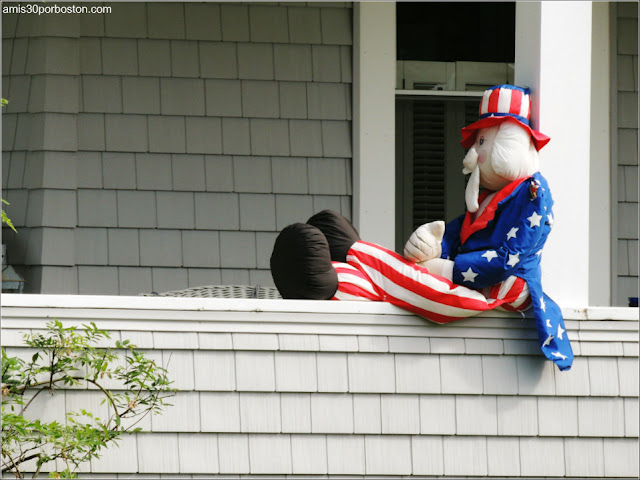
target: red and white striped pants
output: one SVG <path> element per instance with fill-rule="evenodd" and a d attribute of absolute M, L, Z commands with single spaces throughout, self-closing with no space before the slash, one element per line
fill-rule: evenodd
<path fill-rule="evenodd" d="M 498 308 L 510 311 L 522 311 L 529 307 L 531 302 L 527 283 L 519 277 L 512 276 L 482 292 L 458 285 L 442 277 L 428 273 L 427 269 L 408 261 L 396 253 L 378 245 L 358 240 L 351 248 L 347 256 L 347 263 L 333 262 L 338 275 L 339 285 L 333 300 L 359 300 L 384 301 L 395 305 L 438 323 L 446 323 L 476 315 L 482 312 Z"/>

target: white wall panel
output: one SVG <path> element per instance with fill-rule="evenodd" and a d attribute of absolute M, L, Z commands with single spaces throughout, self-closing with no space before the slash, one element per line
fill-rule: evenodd
<path fill-rule="evenodd" d="M 489 437 L 487 440 L 487 453 L 488 475 L 495 476 L 516 477 L 520 475 L 520 464 L 519 441 L 519 437 Z"/>
<path fill-rule="evenodd" d="M 404 354 L 395 353 L 396 393 L 439 393 L 441 388 L 439 356 L 434 355 Z"/>
<path fill-rule="evenodd" d="M 381 397 L 381 407 L 382 429 L 382 434 L 416 434 L 420 433 L 420 408 L 418 395 L 397 395 L 383 394 Z"/>
<path fill-rule="evenodd" d="M 454 437 L 443 437 L 444 463 L 444 473 L 448 476 L 486 476 L 488 471 L 486 437 L 474 437 L 454 436 Z"/>
<path fill-rule="evenodd" d="M 578 412 L 579 432 L 580 436 L 624 436 L 624 407 L 622 398 L 592 398 L 584 397 L 578 399 Z"/>
<path fill-rule="evenodd" d="M 411 437 L 402 435 L 392 436 L 365 436 L 365 445 L 366 471 L 367 475 L 410 475 L 412 471 L 411 452 Z"/>
<path fill-rule="evenodd" d="M 220 473 L 224 473 L 233 474 L 233 473 L 244 474 L 249 473 L 250 469 L 249 462 L 249 446 L 248 435 L 228 434 L 218 434 L 218 449 Z"/>
<path fill-rule="evenodd" d="M 170 473 L 179 471 L 178 435 L 175 433 L 165 433 L 155 434 L 138 435 L 138 461 L 140 473 Z"/>
<path fill-rule="evenodd" d="M 603 439 L 599 438 L 566 438 L 564 447 L 566 464 L 566 475 L 570 477 L 604 477 Z"/>
<path fill-rule="evenodd" d="M 274 352 L 242 351 L 236 351 L 236 375 L 237 389 L 240 391 L 275 391 L 275 377 Z"/>
<path fill-rule="evenodd" d="M 203 432 L 240 432 L 240 417 L 239 394 L 231 392 L 222 392 L 218 393 L 206 392 L 200 392 L 200 408 L 201 428 Z"/>
<path fill-rule="evenodd" d="M 538 416 L 539 434 L 542 436 L 578 436 L 578 399 L 570 397 L 538 397 Z"/>
<path fill-rule="evenodd" d="M 353 433 L 354 428 L 353 415 L 353 405 L 352 396 L 347 394 L 316 394 L 311 397 L 311 421 L 313 433 Z"/>
<path fill-rule="evenodd" d="M 280 395 L 276 393 L 240 393 L 240 431 L 245 432 L 261 432 L 274 433 L 279 432 L 281 428 L 280 409 Z"/>
<path fill-rule="evenodd" d="M 195 432 L 200 431 L 200 392 L 178 392 L 167 401 L 173 405 L 171 407 L 167 407 L 161 415 L 153 415 L 151 419 L 152 430 L 155 432 Z"/>
<path fill-rule="evenodd" d="M 498 424 L 498 435 L 503 436 L 511 435 L 518 436 L 534 436 L 538 434 L 538 421 L 537 398 L 532 396 L 499 396 L 497 400 Z"/>
<path fill-rule="evenodd" d="M 283 433 L 311 433 L 311 394 L 290 394 L 283 394 L 280 396 L 281 414 L 281 429 Z"/>
<path fill-rule="evenodd" d="M 367 392 L 378 393 L 395 392 L 395 384 L 394 357 L 389 355 L 362 353 L 352 353 L 348 355 L 349 375 L 349 391 L 367 393 Z"/>
<path fill-rule="evenodd" d="M 291 435 L 292 474 L 311 474 L 318 475 L 327 473 L 327 446 L 326 437 L 321 435 Z"/>
<path fill-rule="evenodd" d="M 452 395 L 420 395 L 420 402 L 421 434 L 442 434 L 444 435 L 456 433 L 456 397 Z"/>
<path fill-rule="evenodd" d="M 195 381 L 194 386 L 196 390 L 234 391 L 236 387 L 235 360 L 235 355 L 233 351 L 214 351 L 200 350 L 194 352 L 194 367 Z"/>
<path fill-rule="evenodd" d="M 354 432 L 361 434 L 367 433 L 378 434 L 382 433 L 381 418 L 381 395 L 375 394 L 353 394 L 353 401 L 354 423 Z"/>
<path fill-rule="evenodd" d="M 318 390 L 316 356 L 316 354 L 311 352 L 275 352 L 276 391 L 290 392 L 313 392 Z"/>
<path fill-rule="evenodd" d="M 498 420 L 496 406 L 496 396 L 461 395 L 456 395 L 456 433 L 459 435 L 496 435 L 498 431 Z"/>
<path fill-rule="evenodd" d="M 440 355 L 440 361 L 441 375 L 442 393 L 481 394 L 483 390 L 482 369 L 481 357 L 472 355 L 471 356 L 457 355 Z"/>
<path fill-rule="evenodd" d="M 191 433 L 187 434 L 183 433 L 178 435 L 179 460 L 181 473 L 207 473 L 211 474 L 218 473 L 219 469 L 218 460 L 218 436 L 215 434 L 204 434 L 200 433 L 196 434 Z"/>
<path fill-rule="evenodd" d="M 632 440 L 608 438 L 604 440 L 604 454 L 605 476 L 625 476 L 638 477 L 638 444 L 637 440 Z"/>
<path fill-rule="evenodd" d="M 614 358 L 598 357 L 588 359 L 589 367 L 589 375 L 591 395 L 596 396 L 618 396 L 620 389 L 620 381 L 618 377 L 618 359 Z M 633 381 L 630 377 L 627 381 Z"/>
<path fill-rule="evenodd" d="M 541 356 L 533 357 L 523 356 L 517 358 L 518 380 L 518 393 L 521 395 L 553 395 L 555 392 L 555 382 L 554 373 L 555 367 L 551 362 L 547 361 Z"/>
<path fill-rule="evenodd" d="M 327 442 L 328 474 L 353 475 L 365 475 L 365 455 L 364 436 L 358 435 L 345 436 L 331 435 L 327 435 Z"/>
<path fill-rule="evenodd" d="M 318 392 L 346 392 L 349 388 L 349 382 L 347 358 L 347 354 L 343 353 L 317 353 L 318 384 Z"/>
<path fill-rule="evenodd" d="M 563 445 L 564 439 L 558 438 L 546 438 L 522 437 L 520 440 L 521 475 L 526 476 L 540 477 L 553 476 L 561 476 L 565 475 L 565 469 L 564 450 Z"/>
<path fill-rule="evenodd" d="M 289 435 L 251 435 L 249 438 L 250 462 L 250 470 L 252 474 L 288 474 L 292 473 L 291 458 L 291 441 Z"/>
<path fill-rule="evenodd" d="M 136 435 L 123 435 L 120 440 L 117 447 L 113 446 L 101 451 L 100 458 L 91 460 L 91 471 L 95 473 L 120 472 L 123 473 L 133 473 L 138 471 L 138 444 Z"/>
<path fill-rule="evenodd" d="M 442 437 L 438 436 L 411 436 L 412 446 L 412 471 L 414 475 L 442 475 L 444 472 L 444 467 L 443 444 Z"/>
<path fill-rule="evenodd" d="M 516 360 L 514 356 L 490 355 L 482 355 L 482 362 L 483 386 L 483 393 L 488 394 L 513 395 L 518 394 L 518 381 L 516 364 Z"/>

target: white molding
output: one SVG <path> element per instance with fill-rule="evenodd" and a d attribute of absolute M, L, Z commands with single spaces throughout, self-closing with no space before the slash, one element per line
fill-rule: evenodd
<path fill-rule="evenodd" d="M 601 93 L 611 91 L 611 78 L 610 46 L 609 3 L 595 2 L 592 4 L 593 14 L 592 61 L 591 74 L 592 78 L 591 103 L 592 114 L 591 119 L 590 146 L 591 155 L 590 166 L 589 217 L 589 303 L 593 305 L 612 305 L 611 263 L 612 233 L 611 226 L 612 214 L 611 189 L 617 189 L 617 183 L 611 182 L 611 141 L 610 96 Z"/>
<path fill-rule="evenodd" d="M 385 303 L 363 302 L 301 301 L 244 299 L 173 298 L 7 294 L 3 296 L 2 325 L 4 333 L 45 328 L 47 322 L 55 318 L 67 326 L 79 327 L 93 321 L 101 328 L 111 331 L 135 332 L 221 333 L 320 335 L 358 336 L 381 336 L 456 339 L 496 339 L 502 341 L 523 341 L 537 344 L 537 335 L 533 319 L 503 312 L 493 312 L 444 325 L 439 325 Z M 564 309 L 566 328 L 575 344 L 576 354 L 580 354 L 580 341 L 601 344 L 618 343 L 638 346 L 638 308 L 596 308 Z M 16 335 L 8 335 L 10 345 L 15 344 Z"/>
<path fill-rule="evenodd" d="M 353 119 L 352 123 L 353 139 L 353 222 L 363 238 L 381 245 L 393 246 L 395 242 L 395 107 L 396 68 L 396 2 L 356 2 L 354 6 L 353 65 Z"/>
<path fill-rule="evenodd" d="M 301 300 L 239 299 L 206 298 L 86 295 L 18 294 L 2 294 L 3 318 L 8 307 L 28 308 L 93 309 L 142 310 L 170 310 L 210 312 L 252 312 L 329 314 L 355 314 L 388 315 L 418 319 L 419 317 L 398 307 L 382 302 L 356 301 L 352 302 Z M 639 313 L 638 308 L 618 307 L 601 307 L 563 307 L 562 312 L 565 320 L 597 320 L 638 321 Z M 466 322 L 472 322 L 474 318 L 520 319 L 519 315 L 498 311 L 492 311 L 449 325 L 454 325 Z"/>

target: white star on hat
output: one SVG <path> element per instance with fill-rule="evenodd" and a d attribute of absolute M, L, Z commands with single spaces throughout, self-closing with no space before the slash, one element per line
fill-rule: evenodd
<path fill-rule="evenodd" d="M 514 227 L 508 232 L 507 236 L 507 240 L 509 240 L 511 238 L 516 238 L 516 234 L 519 229 L 519 228 Z"/>

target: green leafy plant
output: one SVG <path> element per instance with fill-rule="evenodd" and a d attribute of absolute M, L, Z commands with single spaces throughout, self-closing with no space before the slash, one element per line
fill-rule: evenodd
<path fill-rule="evenodd" d="M 32 478 L 36 478 L 45 464 L 55 470 L 49 475 L 53 478 L 74 478 L 79 465 L 100 456 L 101 450 L 111 444 L 116 444 L 122 435 L 141 431 L 136 425 L 148 414 L 160 414 L 168 404 L 165 399 L 175 394 L 165 368 L 159 366 L 127 340 L 115 342 L 115 349 L 96 347 L 100 342 L 110 338 L 109 333 L 99 329 L 92 323 L 81 328 L 65 327 L 55 319 L 43 333 L 34 333 L 24 336 L 25 345 L 36 351 L 29 360 L 11 357 L 2 348 L 2 474 L 11 473 L 17 478 L 24 478 L 24 471 L 34 471 Z M 39 395 L 54 394 L 64 387 L 85 387 L 90 385 L 98 389 L 109 412 L 103 419 L 84 409 L 66 414 L 66 423 L 54 421 L 48 423 L 29 417 L 29 409 Z M 118 390 L 105 388 L 105 379 L 116 379 Z M 124 355 L 124 365 L 115 365 L 120 355 Z"/>
<path fill-rule="evenodd" d="M 2 208 L 1 214 L 2 218 L 2 222 L 3 226 L 5 224 L 10 227 L 13 231 L 17 233 L 17 231 L 14 226 L 10 218 L 9 218 L 5 212 L 4 208 Z M 1 106 L 4 107 L 8 104 L 8 100 L 7 100 L 3 98 L 1 100 Z M 8 205 L 10 204 L 4 199 L 1 199 L 2 203 Z"/>
<path fill-rule="evenodd" d="M 14 226 L 10 218 L 6 214 L 4 209 L 3 208 L 1 213 L 2 217 L 2 224 L 5 224 L 10 227 L 13 231 L 17 233 L 17 231 Z M 8 203 L 5 199 L 0 199 L 3 204 L 8 205 L 9 205 L 9 201 Z"/>

